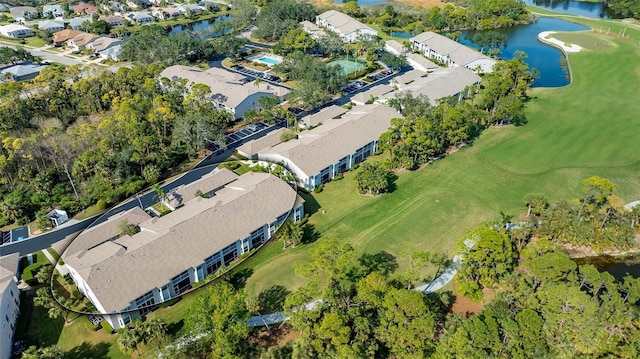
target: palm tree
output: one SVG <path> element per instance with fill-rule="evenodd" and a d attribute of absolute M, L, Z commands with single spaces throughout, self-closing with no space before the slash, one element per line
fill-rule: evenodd
<path fill-rule="evenodd" d="M 119 335 L 117 340 L 118 346 L 122 352 L 127 354 L 131 354 L 137 350 L 138 346 L 142 341 L 138 328 L 135 326 L 131 328 L 125 328 Z"/>
<path fill-rule="evenodd" d="M 48 283 L 52 273 L 51 272 L 51 265 L 47 265 L 42 267 L 38 270 L 38 271 L 35 276 L 35 278 L 38 282 L 43 284 Z"/>
<path fill-rule="evenodd" d="M 168 201 L 168 196 L 165 192 L 163 188 L 158 184 L 154 184 L 152 187 L 153 189 L 156 193 L 156 195 L 154 195 L 154 199 L 158 199 L 162 202 Z"/>
<path fill-rule="evenodd" d="M 144 339 L 148 342 L 154 339 L 160 338 L 166 335 L 167 331 L 167 325 L 165 321 L 161 319 L 157 318 L 153 318 L 146 322 L 143 329 L 146 339 Z"/>

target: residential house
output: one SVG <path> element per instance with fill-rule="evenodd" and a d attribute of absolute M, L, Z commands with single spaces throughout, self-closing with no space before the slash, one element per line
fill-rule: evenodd
<path fill-rule="evenodd" d="M 141 25 L 145 24 L 154 23 L 155 21 L 154 17 L 145 12 L 131 12 L 133 13 L 129 13 L 125 14 L 125 17 L 130 20 L 136 23 Z"/>
<path fill-rule="evenodd" d="M 242 118 L 246 111 L 257 106 L 259 98 L 263 96 L 275 96 L 282 100 L 289 90 L 283 87 L 263 82 L 258 84 L 251 83 L 247 83 L 247 79 L 241 75 L 221 69 L 213 68 L 206 71 L 198 68 L 177 65 L 166 68 L 160 75 L 160 79 L 167 78 L 169 82 L 183 79 L 187 81 L 188 88 L 195 84 L 203 84 L 208 86 L 211 90 L 208 97 L 218 108 L 227 110 L 233 114 L 235 119 Z"/>
<path fill-rule="evenodd" d="M 406 55 L 406 59 L 410 66 L 417 70 L 424 72 L 431 72 L 436 70 L 441 67 L 426 58 L 422 54 L 416 53 L 411 53 Z"/>
<path fill-rule="evenodd" d="M 180 16 L 180 12 L 174 7 L 166 7 L 164 8 L 153 8 L 152 11 L 152 15 L 157 18 L 161 20 L 167 20 L 179 17 Z"/>
<path fill-rule="evenodd" d="M 389 129 L 392 118 L 401 117 L 400 113 L 383 104 L 373 104 L 362 106 L 356 106 L 340 118 L 328 121 L 321 126 L 300 133 L 298 139 L 292 140 L 261 150 L 258 154 L 258 159 L 276 163 L 282 163 L 294 174 L 300 186 L 311 190 L 320 185 L 326 183 L 339 174 L 347 171 L 354 165 L 363 161 L 378 149 L 378 140 L 381 134 Z"/>
<path fill-rule="evenodd" d="M 335 10 L 330 10 L 321 14 L 316 17 L 316 23 L 318 26 L 322 26 L 331 31 L 339 35 L 344 42 L 356 42 L 360 36 L 366 35 L 377 36 L 377 31 L 365 25 L 359 21 L 345 14 Z"/>
<path fill-rule="evenodd" d="M 182 4 L 176 7 L 176 9 L 182 14 L 186 16 L 190 14 L 197 14 L 203 11 L 205 9 L 204 8 L 196 4 Z"/>
<path fill-rule="evenodd" d="M 0 71 L 0 79 L 4 80 L 9 78 L 16 82 L 29 80 L 35 78 L 45 66 L 34 63 L 26 62 L 19 64 L 15 65 L 5 68 Z"/>
<path fill-rule="evenodd" d="M 143 316 L 156 308 L 158 304 L 177 297 L 193 288 L 194 284 L 217 272 L 223 266 L 227 266 L 241 255 L 259 247 L 273 236 L 277 228 L 290 216 L 297 222 L 304 217 L 303 200 L 289 184 L 270 174 L 250 172 L 240 176 L 224 169 L 217 169 L 193 183 L 176 189 L 168 194 L 178 204 L 175 210 L 159 218 L 153 218 L 138 207 L 114 215 L 102 222 L 83 231 L 69 246 L 63 255 L 64 262 L 78 288 L 93 304 L 114 329 L 125 327 L 138 317 Z M 131 235 L 123 234 L 120 229 L 123 222 L 136 227 L 137 233 Z"/>
<path fill-rule="evenodd" d="M 64 29 L 66 30 L 59 31 L 53 34 L 53 45 L 55 46 L 59 46 L 78 35 L 82 34 L 82 32 L 71 29 Z"/>
<path fill-rule="evenodd" d="M 351 97 L 351 102 L 357 105 L 363 105 L 372 103 L 382 96 L 391 92 L 395 90 L 393 87 L 388 85 L 382 84 L 383 85 L 378 85 L 371 88 L 364 92 L 357 93 Z"/>
<path fill-rule="evenodd" d="M 83 3 L 79 3 L 73 7 L 73 10 L 76 15 L 91 15 L 98 12 L 98 11 L 97 7 L 91 4 Z"/>
<path fill-rule="evenodd" d="M 11 5 L 4 3 L 0 3 L 0 12 L 8 12 L 10 11 Z"/>
<path fill-rule="evenodd" d="M 65 13 L 64 9 L 63 9 L 62 5 L 44 5 L 43 8 L 42 13 L 43 17 L 48 17 L 50 16 L 56 18 L 60 18 L 64 17 Z"/>
<path fill-rule="evenodd" d="M 77 17 L 75 18 L 74 18 L 69 21 L 69 25 L 71 29 L 76 30 L 80 29 L 85 22 L 92 22 L 92 18 L 90 17 Z"/>
<path fill-rule="evenodd" d="M 436 105 L 439 99 L 449 97 L 453 97 L 459 100 L 465 96 L 469 87 L 480 83 L 481 78 L 473 71 L 463 67 L 453 67 L 449 68 L 443 68 L 429 74 L 425 77 L 419 77 L 407 84 L 403 84 L 395 83 L 398 89 L 396 92 L 387 94 L 380 97 L 379 102 L 384 102 L 391 98 L 395 97 L 397 93 L 407 92 L 411 92 L 415 95 L 424 95 L 430 100 L 431 104 Z"/>
<path fill-rule="evenodd" d="M 111 27 L 125 26 L 125 20 L 123 17 L 119 16 L 107 16 L 103 18 L 102 19 Z"/>
<path fill-rule="evenodd" d="M 12 38 L 21 38 L 33 36 L 35 35 L 35 32 L 31 29 L 23 25 L 15 24 L 10 24 L 6 25 L 0 26 L 0 34 L 7 37 Z"/>
<path fill-rule="evenodd" d="M 434 59 L 448 67 L 465 67 L 472 70 L 483 73 L 491 72 L 496 60 L 446 37 L 432 32 L 424 32 L 410 39 L 412 48 L 422 52 L 429 58 Z"/>
<path fill-rule="evenodd" d="M 65 25 L 63 21 L 61 20 L 44 20 L 46 21 L 41 21 L 38 23 L 38 27 L 40 30 L 44 30 L 50 32 L 56 32 L 61 31 L 65 29 Z"/>
<path fill-rule="evenodd" d="M 255 160 L 257 157 L 259 151 L 269 147 L 274 146 L 281 142 L 281 135 L 287 130 L 284 128 L 277 129 L 279 130 L 272 131 L 268 133 L 262 137 L 249 141 L 243 144 L 235 150 L 238 154 L 247 158 Z"/>
<path fill-rule="evenodd" d="M 105 10 L 109 12 L 116 13 L 120 13 L 124 10 L 125 6 L 121 3 L 116 1 L 109 1 L 109 2 L 101 4 L 100 6 Z"/>
<path fill-rule="evenodd" d="M 395 40 L 389 40 L 385 42 L 385 50 L 390 53 L 399 56 L 405 55 L 410 51 L 406 47 L 397 41 Z"/>
<path fill-rule="evenodd" d="M 303 31 L 309 33 L 312 38 L 317 39 L 323 36 L 326 36 L 326 34 L 322 29 L 312 22 L 305 20 L 299 23 L 302 27 Z"/>
<path fill-rule="evenodd" d="M 145 8 L 149 7 L 151 4 L 152 3 L 148 0 L 126 0 L 126 2 L 125 2 L 128 7 L 132 9 Z"/>
<path fill-rule="evenodd" d="M 408 71 L 404 73 L 393 78 L 390 82 L 393 85 L 399 86 L 400 85 L 405 85 L 410 83 L 414 81 L 427 75 L 424 71 L 415 69 L 414 70 Z"/>
<path fill-rule="evenodd" d="M 86 49 L 90 49 L 99 54 L 99 53 L 114 47 L 122 45 L 122 39 L 118 38 L 113 38 L 105 35 L 101 35 L 92 39 L 91 41 L 86 44 Z"/>
<path fill-rule="evenodd" d="M 121 57 L 122 48 L 121 44 L 117 44 L 117 45 L 112 46 L 105 49 L 97 52 L 100 57 L 104 59 L 109 59 L 115 61 L 120 61 Z"/>
<path fill-rule="evenodd" d="M 2 321 L 2 325 L 0 333 L 0 359 L 10 359 L 12 356 L 14 333 L 17 319 L 20 314 L 20 293 L 17 284 L 16 272 L 18 272 L 19 254 L 16 253 L 0 257 L 0 321 Z"/>
<path fill-rule="evenodd" d="M 340 106 L 334 105 L 330 105 L 330 106 L 323 108 L 317 112 L 306 116 L 299 120 L 299 126 L 303 128 L 309 128 L 316 127 L 329 120 L 337 118 L 347 112 L 347 109 Z"/>
<path fill-rule="evenodd" d="M 79 51 L 85 48 L 87 44 L 97 37 L 98 36 L 93 34 L 82 32 L 67 41 L 67 46 L 74 50 L 75 51 Z"/>
<path fill-rule="evenodd" d="M 19 23 L 25 23 L 25 21 L 30 20 L 38 16 L 38 11 L 35 7 L 27 6 L 17 6 L 19 7 L 14 7 L 9 10 L 14 20 Z"/>

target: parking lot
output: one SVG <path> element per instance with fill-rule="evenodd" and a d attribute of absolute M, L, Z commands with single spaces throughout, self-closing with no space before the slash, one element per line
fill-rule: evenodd
<path fill-rule="evenodd" d="M 265 72 L 262 72 L 251 69 L 243 66 L 237 65 L 231 68 L 235 70 L 236 71 L 250 76 L 259 78 L 274 82 L 281 82 L 281 79 L 277 76 L 272 75 Z"/>
<path fill-rule="evenodd" d="M 357 80 L 347 85 L 341 89 L 345 94 L 351 94 L 356 92 L 367 85 L 367 83 L 361 80 Z M 375 82 L 384 78 L 392 74 L 393 72 L 389 70 L 384 70 L 374 74 L 367 77 Z"/>
<path fill-rule="evenodd" d="M 267 125 L 258 121 L 257 123 L 251 124 L 237 131 L 231 133 L 227 135 L 227 144 L 231 144 L 240 141 L 245 138 L 250 136 L 259 131 L 267 127 Z"/>

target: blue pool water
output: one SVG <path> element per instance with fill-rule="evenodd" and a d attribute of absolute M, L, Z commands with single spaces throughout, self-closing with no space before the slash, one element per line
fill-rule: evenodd
<path fill-rule="evenodd" d="M 258 61 L 271 65 L 276 65 L 280 63 L 281 61 L 279 60 L 267 57 L 263 57 L 259 59 L 258 60 Z"/>

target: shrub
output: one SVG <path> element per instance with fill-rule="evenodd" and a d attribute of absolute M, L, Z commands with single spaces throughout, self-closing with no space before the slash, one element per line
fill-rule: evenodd
<path fill-rule="evenodd" d="M 107 207 L 107 202 L 103 199 L 101 199 L 97 201 L 96 205 L 97 209 L 102 210 L 106 209 Z"/>
<path fill-rule="evenodd" d="M 64 275 L 64 278 L 66 282 L 70 285 L 73 285 L 74 283 L 73 279 L 72 278 L 69 273 L 68 273 Z"/>
<path fill-rule="evenodd" d="M 338 181 L 343 179 L 344 177 L 345 176 L 341 173 L 337 174 L 339 175 L 334 176 L 332 180 L 334 181 Z"/>
<path fill-rule="evenodd" d="M 315 188 L 314 188 L 313 192 L 315 193 L 319 193 L 322 192 L 323 188 L 323 186 L 325 185 L 321 184 L 320 185 Z"/>
<path fill-rule="evenodd" d="M 105 320 L 103 320 L 98 324 L 102 326 L 107 333 L 112 334 L 114 331 L 113 327 Z"/>
<path fill-rule="evenodd" d="M 232 170 L 232 171 L 241 167 L 241 164 L 238 162 L 232 161 L 234 162 L 229 162 L 225 163 L 224 167 L 225 167 L 230 170 Z"/>

